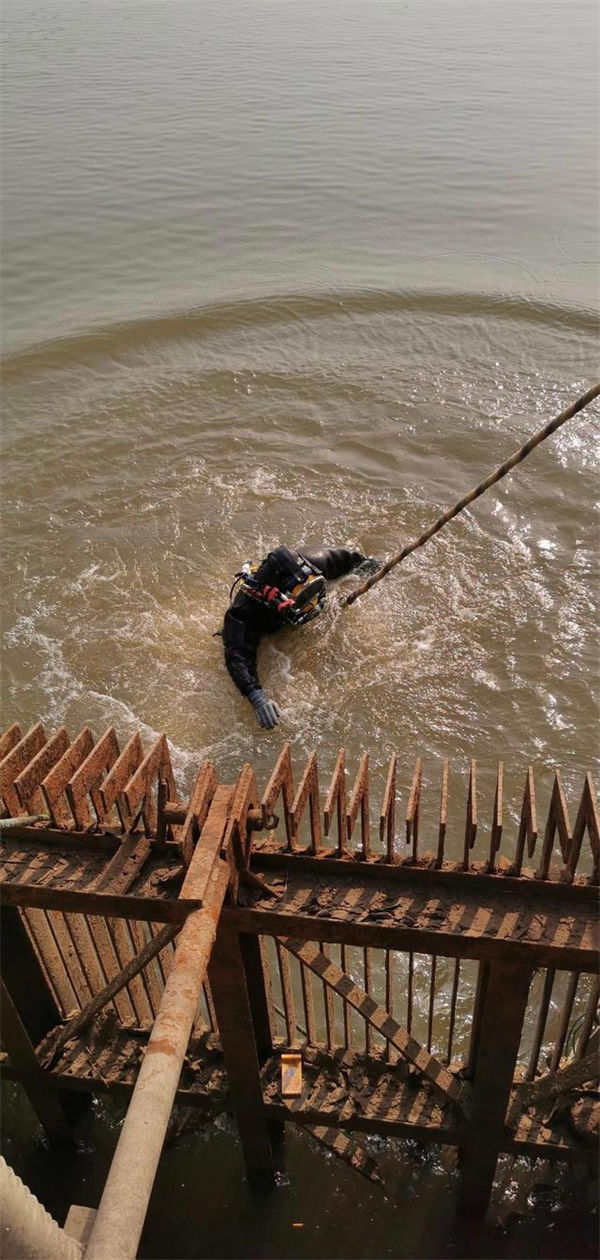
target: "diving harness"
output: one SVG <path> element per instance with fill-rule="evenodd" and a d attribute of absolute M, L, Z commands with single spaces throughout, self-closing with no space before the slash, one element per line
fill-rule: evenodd
<path fill-rule="evenodd" d="M 235 576 L 230 592 L 230 601 L 237 593 L 242 593 L 279 616 L 284 624 L 303 625 L 318 616 L 326 601 L 326 586 L 324 577 L 317 569 L 301 556 L 282 546 L 272 552 L 257 566 L 247 561 Z M 265 580 L 268 573 L 269 581 Z"/>

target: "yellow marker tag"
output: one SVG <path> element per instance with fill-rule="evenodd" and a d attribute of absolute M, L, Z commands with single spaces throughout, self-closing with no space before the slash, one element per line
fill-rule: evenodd
<path fill-rule="evenodd" d="M 281 1092 L 283 1096 L 299 1096 L 302 1092 L 302 1058 L 300 1054 L 296 1053 L 285 1053 L 281 1055 Z"/>

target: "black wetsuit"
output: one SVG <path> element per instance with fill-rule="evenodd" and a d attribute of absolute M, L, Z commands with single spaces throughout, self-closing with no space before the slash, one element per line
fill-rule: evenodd
<path fill-rule="evenodd" d="M 260 687 L 256 670 L 256 655 L 259 642 L 263 634 L 271 634 L 282 628 L 282 619 L 277 613 L 241 591 L 235 598 L 225 615 L 222 633 L 226 665 L 231 677 L 242 695 L 247 696 Z M 356 568 L 367 559 L 360 553 L 343 548 L 311 548 L 297 547 L 295 552 L 305 559 L 328 580 L 339 578 Z M 262 582 L 269 583 L 269 573 L 262 564 L 260 570 Z"/>

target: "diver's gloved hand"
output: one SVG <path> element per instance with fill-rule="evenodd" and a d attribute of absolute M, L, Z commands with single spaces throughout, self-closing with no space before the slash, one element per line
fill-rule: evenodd
<path fill-rule="evenodd" d="M 367 557 L 360 563 L 354 571 L 359 576 L 365 578 L 372 576 L 379 571 L 383 564 L 383 561 L 372 557 Z"/>
<path fill-rule="evenodd" d="M 268 698 L 262 689 L 258 688 L 247 695 L 253 707 L 259 724 L 264 729 L 273 729 L 278 723 L 280 712 L 279 706 L 273 701 Z"/>

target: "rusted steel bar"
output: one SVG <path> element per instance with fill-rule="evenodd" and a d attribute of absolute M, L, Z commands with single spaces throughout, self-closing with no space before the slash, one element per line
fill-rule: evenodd
<path fill-rule="evenodd" d="M 548 968 L 545 975 L 531 1053 L 524 1079 L 530 1081 L 534 1078 L 537 1067 L 545 1029 L 555 976 L 555 968 Z"/>
<path fill-rule="evenodd" d="M 464 844 L 463 857 L 463 869 L 468 872 L 470 864 L 470 852 L 474 846 L 478 824 L 477 797 L 477 763 L 473 758 L 470 763 L 470 769 Z"/>
<path fill-rule="evenodd" d="M 582 841 L 587 827 L 593 858 L 593 870 L 591 878 L 592 883 L 597 884 L 600 855 L 600 815 L 591 776 L 588 771 L 585 777 L 584 784 L 573 833 L 570 851 L 565 867 L 561 877 L 564 882 L 572 883 L 574 878 L 581 850 Z"/>
<path fill-rule="evenodd" d="M 310 972 L 303 962 L 300 962 L 300 969 L 305 1019 L 306 1032 L 309 1044 L 316 1045 L 317 1041 L 317 1037 L 315 1020 L 314 1003 L 312 988 L 312 977 Z"/>
<path fill-rule="evenodd" d="M 63 725 L 40 749 L 39 751 L 15 779 L 14 784 L 18 796 L 23 807 L 30 812 L 36 812 L 38 808 L 45 808 L 45 803 L 40 788 L 41 783 L 48 773 L 63 755 L 69 746 L 69 737 L 66 729 Z"/>
<path fill-rule="evenodd" d="M 18 776 L 27 766 L 47 741 L 43 725 L 37 722 L 5 755 L 0 764 L 0 799 L 7 813 L 14 817 L 22 811 L 22 803 L 15 786 L 15 781 Z M 45 808 L 42 800 L 40 808 Z"/>
<path fill-rule="evenodd" d="M 325 1020 L 326 1042 L 329 1051 L 333 1050 L 335 1046 L 335 1016 L 333 1000 L 333 995 L 330 987 L 323 980 L 323 993 Z M 330 959 L 326 949 L 321 950 L 325 958 Z"/>
<path fill-rule="evenodd" d="M 508 873 L 509 875 L 519 877 L 521 873 L 524 853 L 526 842 L 529 857 L 533 856 L 538 834 L 535 789 L 532 766 L 528 769 L 521 812 L 515 859 Z"/>
<path fill-rule="evenodd" d="M 116 806 L 122 825 L 125 830 L 131 829 L 135 820 L 132 819 L 124 793 L 125 788 L 144 758 L 144 754 L 140 735 L 137 731 L 131 738 L 116 759 L 99 785 L 98 790 L 104 816 L 108 815 L 114 806 Z"/>
<path fill-rule="evenodd" d="M 271 1126 L 264 1109 L 260 1074 L 258 1049 L 240 938 L 221 923 L 210 964 L 210 980 L 216 1008 L 230 1097 L 233 1104 L 246 1165 L 249 1174 L 259 1174 L 272 1182 L 274 1173 L 270 1133 Z"/>
<path fill-rule="evenodd" d="M 110 817 L 112 805 L 107 808 L 99 790 L 102 783 L 120 757 L 120 751 L 116 733 L 113 727 L 109 727 L 104 733 L 72 776 L 66 787 L 66 795 L 74 817 L 77 827 L 82 828 L 92 825 L 95 817 L 100 824 Z M 123 822 L 124 806 L 123 811 L 119 812 L 119 820 Z M 90 800 L 94 809 L 93 815 Z"/>
<path fill-rule="evenodd" d="M 560 846 L 563 862 L 567 862 L 571 849 L 572 836 L 566 800 L 562 783 L 560 772 L 556 769 L 554 780 L 548 816 L 544 836 L 540 865 L 535 874 L 537 879 L 548 880 L 555 834 L 558 832 Z"/>
<path fill-rule="evenodd" d="M 386 1008 L 393 1019 L 394 1011 L 394 977 L 395 969 L 394 965 L 395 957 L 393 950 L 385 950 L 385 1000 Z M 389 1063 L 395 1063 L 398 1058 L 398 1053 L 393 1047 L 391 1042 L 386 1041 L 386 1056 Z"/>
<path fill-rule="evenodd" d="M 19 723 L 15 722 L 3 732 L 0 738 L 0 763 L 22 738 L 22 731 Z"/>
<path fill-rule="evenodd" d="M 422 787 L 422 760 L 419 756 L 415 762 L 413 777 L 408 800 L 406 818 L 406 843 L 407 849 L 412 844 L 411 860 L 415 863 L 418 859 L 418 847 L 419 825 L 420 806 Z"/>
<path fill-rule="evenodd" d="M 407 1005 L 406 1028 L 409 1035 L 412 1029 L 413 1011 L 414 964 L 414 955 L 412 951 L 409 951 L 407 961 L 408 972 L 407 973 Z"/>
<path fill-rule="evenodd" d="M 489 854 L 486 868 L 489 873 L 493 874 L 496 869 L 496 855 L 499 851 L 503 827 L 503 784 L 504 770 L 503 763 L 499 762 L 498 766 L 494 802 Z"/>
<path fill-rule="evenodd" d="M 466 1072 L 467 1079 L 472 1079 L 475 1074 L 479 1052 L 486 997 L 490 973 L 490 961 L 482 961 L 478 964 L 476 987 L 474 999 L 471 1026 L 471 1033 Z"/>
<path fill-rule="evenodd" d="M 168 787 L 170 800 L 176 800 L 176 790 L 168 746 L 166 735 L 162 734 L 136 768 L 123 789 L 123 795 L 127 804 L 129 814 L 132 819 L 137 819 L 141 813 L 147 835 L 155 834 L 157 825 L 157 811 L 153 793 L 156 789 L 159 778 L 165 780 Z"/>
<path fill-rule="evenodd" d="M 76 824 L 66 796 L 66 788 L 74 773 L 90 753 L 94 745 L 94 738 L 89 727 L 85 726 L 73 742 L 65 751 L 60 759 L 41 782 L 41 790 L 48 809 L 51 821 L 56 826 L 73 828 Z"/>
<path fill-rule="evenodd" d="M 351 839 L 356 821 L 360 809 L 361 823 L 361 848 L 358 852 L 361 860 L 368 861 L 370 857 L 369 793 L 369 754 L 365 751 L 362 756 L 357 775 L 351 794 L 347 809 L 346 826 L 348 841 Z"/>
<path fill-rule="evenodd" d="M 351 1015 L 351 1009 L 346 1001 L 343 999 L 343 1026 L 344 1046 L 349 1049 L 353 1042 L 352 1024 Z M 349 973 L 349 959 L 348 948 L 345 944 L 341 944 L 340 950 L 341 964 L 341 968 L 344 972 Z"/>
<path fill-rule="evenodd" d="M 435 954 L 431 956 L 430 985 L 427 1033 L 427 1050 L 431 1051 L 432 1044 L 434 1011 L 435 1001 L 435 987 L 437 958 Z"/>
<path fill-rule="evenodd" d="M 347 823 L 346 818 L 345 757 L 345 751 L 342 747 L 339 751 L 327 796 L 324 809 L 324 825 L 325 837 L 329 836 L 333 813 L 335 807 L 337 823 L 337 841 L 336 856 L 341 857 L 346 854 L 348 845 Z"/>
<path fill-rule="evenodd" d="M 40 909 L 22 910 L 24 921 L 38 957 L 42 960 L 49 979 L 52 991 L 64 1015 L 71 1011 L 79 1005 L 78 1000 L 62 956 L 57 946 L 50 924 L 50 918 L 46 911 Z M 3 906 L 0 916 L 1 920 L 6 912 L 21 913 L 16 907 Z"/>
<path fill-rule="evenodd" d="M 115 977 L 79 1012 L 60 1029 L 57 1035 L 46 1048 L 48 1057 L 44 1059 L 44 1067 L 48 1068 L 64 1045 L 78 1034 L 111 1000 L 122 989 L 168 944 L 172 941 L 181 929 L 178 925 L 166 925 L 123 969 L 119 974 Z"/>
<path fill-rule="evenodd" d="M 563 1001 L 560 1025 L 548 1070 L 552 1073 L 558 1071 L 570 1023 L 580 973 L 572 972 L 569 978 L 567 989 Z"/>
<path fill-rule="evenodd" d="M 600 981 L 598 976 L 595 976 L 592 981 L 591 989 L 587 1005 L 586 1006 L 582 1028 L 578 1040 L 575 1052 L 575 1059 L 578 1060 L 584 1056 L 594 1024 L 598 1019 L 598 1004 L 600 993 Z"/>
<path fill-rule="evenodd" d="M 437 1059 L 429 1053 L 392 1018 L 390 1013 L 376 1003 L 373 998 L 368 996 L 365 990 L 354 984 L 351 976 L 344 974 L 323 950 L 312 944 L 289 938 L 282 938 L 285 947 L 297 957 L 302 959 L 322 979 L 324 984 L 346 1000 L 381 1035 L 392 1042 L 402 1055 L 412 1063 L 449 1099 L 459 1104 L 463 1101 L 463 1087 Z"/>
<path fill-rule="evenodd" d="M 187 867 L 190 862 L 193 850 L 205 821 L 217 787 L 217 778 L 214 766 L 211 762 L 205 761 L 199 768 L 191 790 L 187 812 L 178 839 L 184 861 Z"/>
<path fill-rule="evenodd" d="M 447 1052 L 447 1061 L 449 1064 L 452 1060 L 452 1053 L 456 1012 L 458 989 L 460 973 L 460 958 L 458 956 L 454 962 L 453 980 L 450 1007 Z"/>
<path fill-rule="evenodd" d="M 134 1089 L 86 1251 L 86 1260 L 131 1260 L 135 1257 L 192 1027 L 216 934 L 216 928 L 228 883 L 228 867 L 218 859 L 214 863 L 203 907 L 189 915 L 182 929 L 169 978 Z M 207 819 L 205 833 L 218 832 L 222 840 L 226 822 L 226 812 L 219 810 Z M 195 858 L 202 851 L 197 845 L 182 890 L 182 895 L 195 897 Z"/>
<path fill-rule="evenodd" d="M 321 847 L 321 833 L 317 754 L 313 752 L 309 757 L 290 812 L 290 818 L 292 838 L 292 849 L 297 849 L 300 824 L 308 802 L 310 812 L 310 852 L 314 854 L 318 853 Z"/>
<path fill-rule="evenodd" d="M 389 767 L 380 815 L 380 841 L 386 852 L 387 862 L 392 863 L 396 860 L 395 849 L 395 820 L 396 798 L 397 756 L 392 754 Z"/>
<path fill-rule="evenodd" d="M 263 814 L 263 825 L 267 827 L 275 805 L 281 792 L 283 803 L 287 845 L 288 849 L 292 850 L 292 827 L 290 815 L 294 799 L 294 785 L 290 749 L 290 745 L 286 742 L 283 747 L 270 778 L 261 801 L 261 806 Z"/>
<path fill-rule="evenodd" d="M 363 951 L 364 979 L 364 985 L 367 996 L 371 998 L 372 990 L 372 955 L 369 947 L 365 947 Z M 372 1026 L 365 1020 L 365 1048 L 368 1056 L 372 1055 L 373 1051 L 374 1042 Z"/>
<path fill-rule="evenodd" d="M 285 1015 L 287 1038 L 289 1044 L 293 1045 L 297 1039 L 297 1027 L 292 983 L 288 956 L 279 941 L 275 941 L 281 986 L 282 998 Z"/>
<path fill-rule="evenodd" d="M 593 386 L 584 394 L 535 434 L 521 447 L 483 481 L 443 514 L 413 542 L 388 559 L 373 576 L 369 578 L 342 600 L 342 605 L 349 606 L 360 596 L 384 578 L 391 570 L 415 550 L 423 545 L 450 521 L 485 492 L 489 488 L 501 479 L 524 459 L 542 442 L 597 397 L 600 393 L 600 383 Z"/>
<path fill-rule="evenodd" d="M 210 1026 L 213 1033 L 217 1033 L 218 1029 L 214 1004 L 210 987 L 210 985 L 207 981 L 202 987 L 203 994 L 204 994 Z"/>
<path fill-rule="evenodd" d="M 449 762 L 445 758 L 442 764 L 442 774 L 440 800 L 440 811 L 438 835 L 438 847 L 435 865 L 438 869 L 442 867 L 444 858 L 444 849 L 448 815 L 448 792 Z"/>

